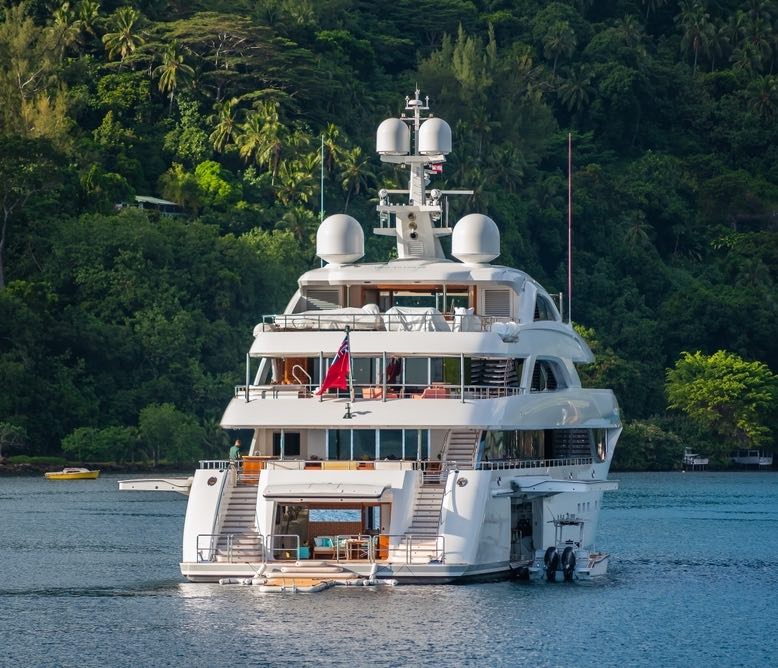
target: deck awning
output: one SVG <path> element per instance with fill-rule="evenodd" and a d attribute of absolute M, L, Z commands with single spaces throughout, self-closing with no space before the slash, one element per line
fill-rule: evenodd
<path fill-rule="evenodd" d="M 303 503 L 320 500 L 335 501 L 339 500 L 358 501 L 362 500 L 366 501 L 387 500 L 387 485 L 356 484 L 326 483 L 308 483 L 306 484 L 288 484 L 268 485 L 263 492 L 263 497 L 267 499 L 292 500 Z"/>

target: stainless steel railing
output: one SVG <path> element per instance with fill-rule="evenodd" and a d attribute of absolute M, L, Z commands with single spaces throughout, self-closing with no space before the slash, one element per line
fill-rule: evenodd
<path fill-rule="evenodd" d="M 332 536 L 332 548 L 314 548 L 309 556 L 313 558 L 319 557 L 337 562 L 356 561 L 390 561 L 409 564 L 420 563 L 443 562 L 445 558 L 445 535 L 393 534 L 342 534 Z M 196 563 L 266 563 L 270 561 L 296 561 L 301 559 L 300 535 L 294 534 L 248 535 L 242 534 L 223 533 L 219 534 L 201 534 L 197 536 Z"/>
<path fill-rule="evenodd" d="M 540 468 L 546 468 L 583 465 L 588 466 L 593 463 L 592 457 L 574 457 L 570 458 L 563 458 L 527 460 L 515 459 L 492 461 L 481 461 L 475 468 L 479 470 L 494 470 L 517 469 Z"/>
<path fill-rule="evenodd" d="M 354 384 L 354 390 L 356 401 L 389 401 L 401 399 L 443 399 L 472 400 L 497 399 L 525 394 L 529 392 L 518 387 L 506 386 L 472 385 L 441 385 L 434 384 L 428 386 L 393 384 L 385 392 L 380 385 L 370 384 Z M 249 401 L 260 399 L 274 399 L 294 397 L 303 398 L 310 398 L 318 387 L 316 383 L 298 383 L 281 385 L 238 385 L 234 387 L 234 396 Z M 335 396 L 350 397 L 349 391 L 343 391 L 327 396 Z"/>

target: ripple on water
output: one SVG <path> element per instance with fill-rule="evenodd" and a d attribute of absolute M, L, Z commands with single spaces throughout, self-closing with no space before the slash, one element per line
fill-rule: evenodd
<path fill-rule="evenodd" d="M 621 490 L 605 497 L 597 546 L 612 554 L 609 576 L 589 583 L 496 583 L 468 586 L 333 589 L 316 595 L 266 595 L 251 587 L 184 583 L 178 569 L 185 498 L 161 493 L 135 496 L 116 492 L 116 477 L 78 491 L 42 481 L 4 481 L 0 505 L 0 626 L 4 634 L 3 657 L 8 664 L 79 666 L 210 666 L 219 665 L 306 666 L 547 666 L 608 667 L 705 665 L 758 667 L 772 665 L 769 625 L 774 617 L 773 592 L 778 590 L 778 478 L 769 474 L 620 474 Z M 91 648 L 73 660 L 72 647 Z"/>

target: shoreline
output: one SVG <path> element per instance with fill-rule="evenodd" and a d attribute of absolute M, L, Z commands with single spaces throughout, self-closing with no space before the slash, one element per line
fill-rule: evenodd
<path fill-rule="evenodd" d="M 187 468 L 182 466 L 164 465 L 155 467 L 150 464 L 119 464 L 108 462 L 87 462 L 75 463 L 69 462 L 63 465 L 32 463 L 11 464 L 3 461 L 0 465 L 0 477 L 39 476 L 47 472 L 61 471 L 63 467 L 82 467 L 92 469 L 97 469 L 102 473 L 140 473 L 144 474 L 161 473 L 179 473 Z M 191 466 L 196 468 L 196 463 Z"/>

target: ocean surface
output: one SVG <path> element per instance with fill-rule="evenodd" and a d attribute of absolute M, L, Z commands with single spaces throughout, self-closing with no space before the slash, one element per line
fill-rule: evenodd
<path fill-rule="evenodd" d="M 95 481 L 48 481 L 41 478 L 0 478 L 0 666 L 484 666 L 630 667 L 635 666 L 775 666 L 778 660 L 778 473 L 698 473 L 616 474 L 621 490 L 606 494 L 597 546 L 612 554 L 609 576 L 592 583 L 543 583 L 503 582 L 490 584 L 329 590 L 315 595 L 261 594 L 251 587 L 186 583 L 177 570 L 186 497 L 167 493 L 118 493 L 116 476 L 106 475 Z"/>

